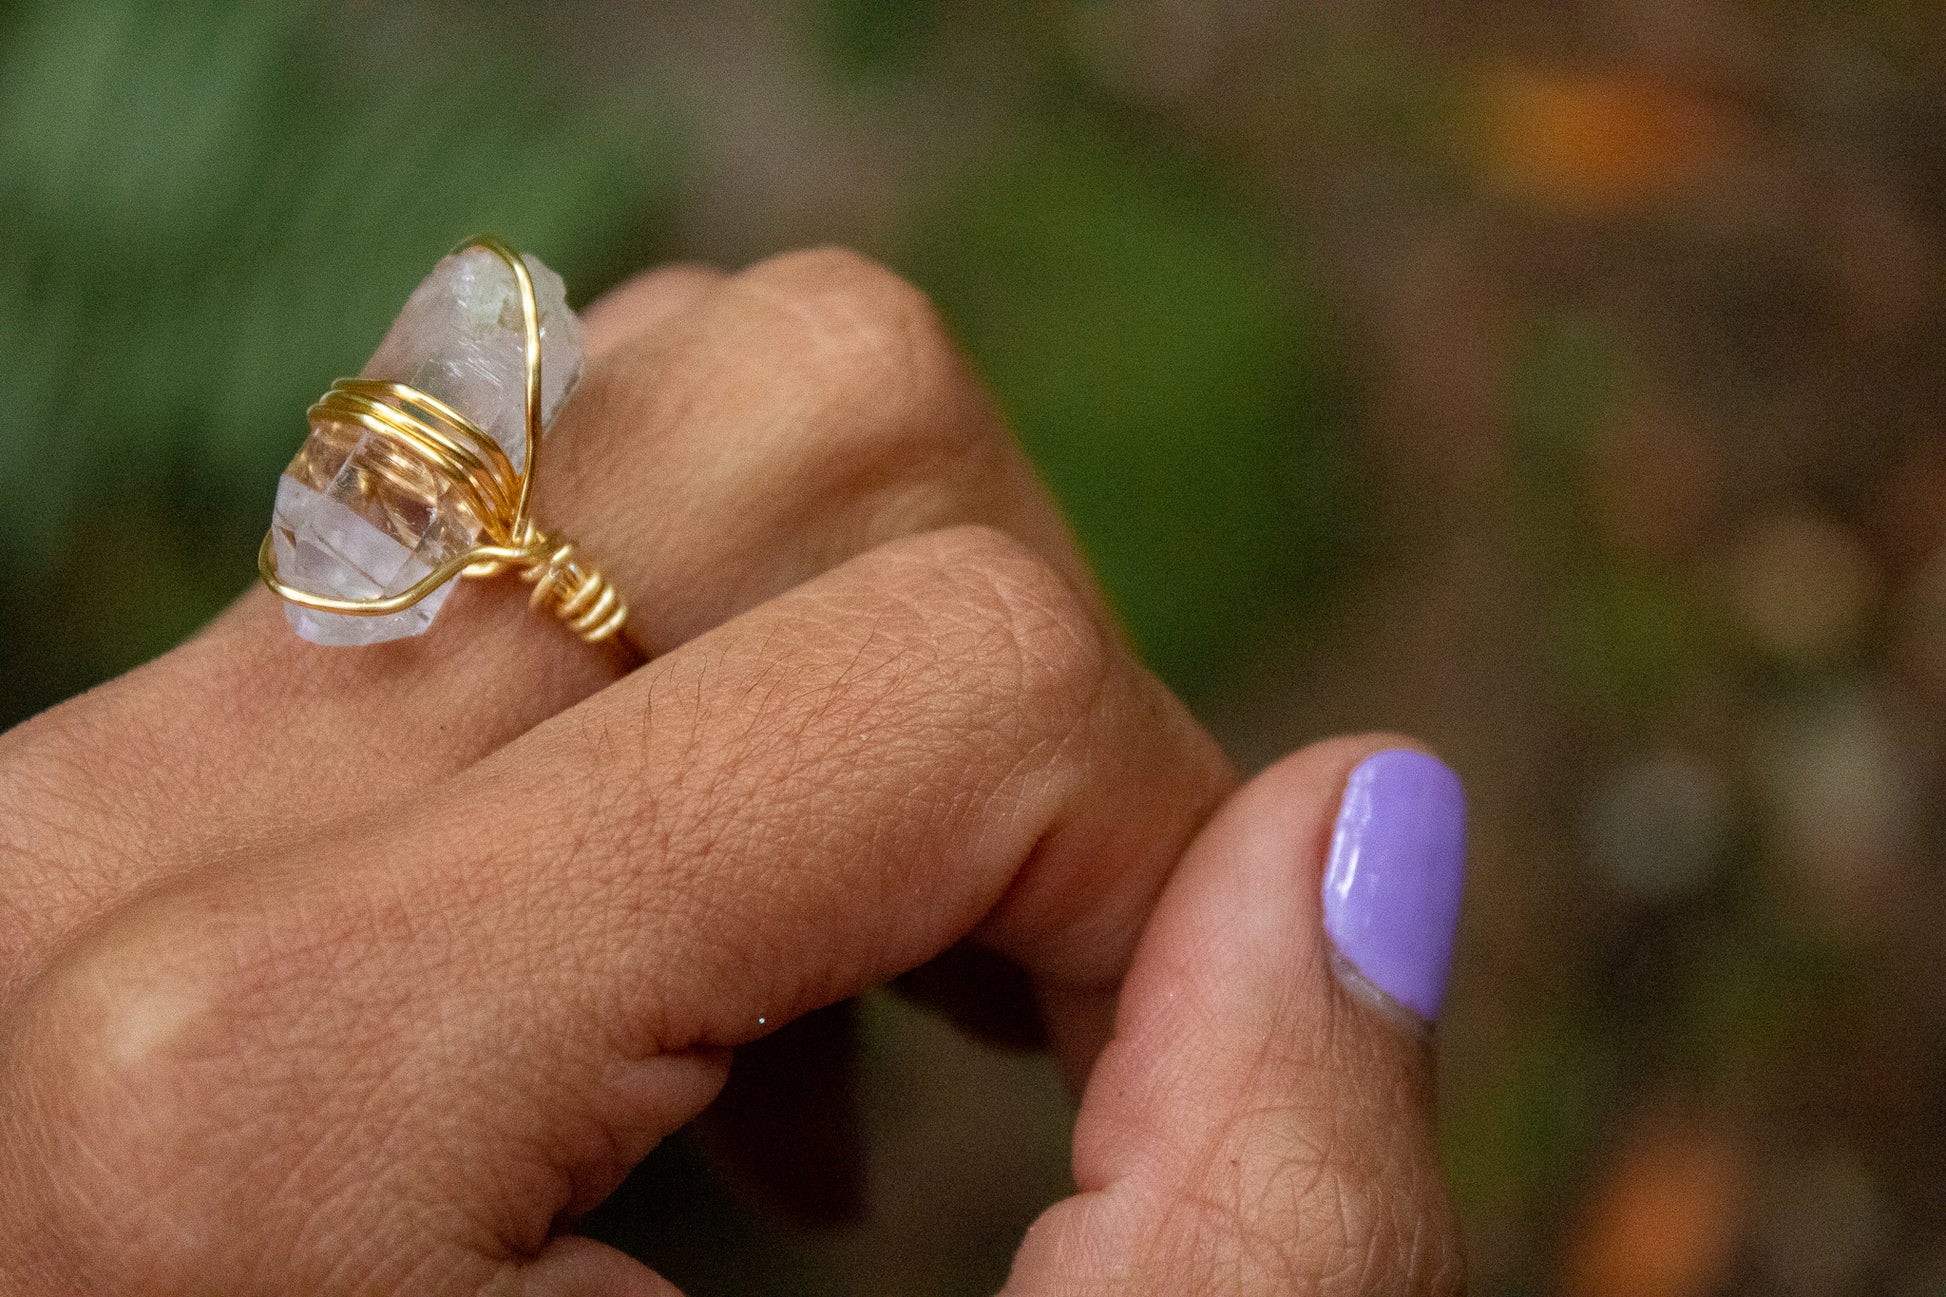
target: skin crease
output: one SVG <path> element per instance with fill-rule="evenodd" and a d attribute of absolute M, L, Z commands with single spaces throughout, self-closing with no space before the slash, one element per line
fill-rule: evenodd
<path fill-rule="evenodd" d="M 650 272 L 589 309 L 589 376 L 550 434 L 539 516 L 582 542 L 637 608 L 627 645 L 597 653 L 522 607 L 519 587 L 469 583 L 427 637 L 358 651 L 321 651 L 290 636 L 272 596 L 255 590 L 184 647 L 0 737 L 0 1291 L 31 1293 L 670 1293 L 648 1269 L 570 1231 L 638 1159 L 710 1103 L 734 1051 L 779 1025 L 973 941 L 1016 962 L 1030 979 L 1055 1050 L 1083 1093 L 1074 1146 L 1080 1194 L 1050 1209 L 1022 1244 L 1009 1293 L 1459 1292 L 1456 1234 L 1431 1151 L 1428 1039 L 1348 996 L 1333 978 L 1317 909 L 1326 836 L 1347 771 L 1390 739 L 1337 740 L 1299 753 L 1243 788 L 1194 720 L 1131 658 L 1059 517 L 922 296 L 855 254 L 826 249 L 778 257 L 733 276 L 686 265 Z"/>

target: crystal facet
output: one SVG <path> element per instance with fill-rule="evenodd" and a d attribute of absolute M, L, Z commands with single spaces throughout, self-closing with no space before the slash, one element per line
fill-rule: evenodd
<path fill-rule="evenodd" d="M 370 599 L 399 593 L 476 543 L 482 524 L 459 492 L 440 476 L 353 424 L 322 422 L 313 429 L 279 482 L 272 524 L 273 548 L 282 580 L 300 590 L 335 598 Z M 410 385 L 452 407 L 500 443 L 517 470 L 525 461 L 525 339 L 519 294 L 512 270 L 492 252 L 475 246 L 444 258 L 414 292 L 361 376 Z M 532 256 L 525 256 L 539 310 L 542 364 L 541 414 L 544 429 L 579 378 L 583 361 L 580 323 L 567 307 L 562 280 Z M 320 645 L 363 645 L 415 635 L 427 630 L 453 586 L 450 582 L 409 609 L 377 617 L 325 613 L 286 603 L 286 617 L 299 636 Z"/>

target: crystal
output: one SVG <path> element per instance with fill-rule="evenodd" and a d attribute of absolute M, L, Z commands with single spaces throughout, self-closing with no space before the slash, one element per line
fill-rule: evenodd
<path fill-rule="evenodd" d="M 396 595 L 476 543 L 482 524 L 459 491 L 438 474 L 356 425 L 321 420 L 280 477 L 271 530 L 280 579 L 299 590 L 336 598 L 367 599 Z M 361 376 L 407 384 L 449 405 L 491 436 L 519 469 L 525 462 L 525 337 L 518 289 L 511 269 L 494 252 L 474 246 L 444 258 L 415 290 Z M 579 378 L 583 363 L 581 325 L 567 305 L 562 280 L 532 256 L 525 256 L 539 311 L 542 364 L 541 416 L 544 430 Z M 320 645 L 367 645 L 427 631 L 453 587 L 450 581 L 422 601 L 403 611 L 374 617 L 321 612 L 286 603 L 286 619 L 302 638 Z"/>

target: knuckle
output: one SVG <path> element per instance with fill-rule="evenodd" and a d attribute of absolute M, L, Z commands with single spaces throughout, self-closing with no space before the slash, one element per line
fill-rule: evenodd
<path fill-rule="evenodd" d="M 741 287 L 763 305 L 764 339 L 769 348 L 782 353 L 787 370 L 808 372 L 823 407 L 826 446 L 882 468 L 884 458 L 928 460 L 935 453 L 963 448 L 969 441 L 990 439 L 996 426 L 942 317 L 927 295 L 908 281 L 853 250 L 831 247 L 786 253 L 756 265 L 739 276 Z"/>
<path fill-rule="evenodd" d="M 783 253 L 756 264 L 742 274 L 744 282 L 764 288 L 779 302 L 789 305 L 810 322 L 826 325 L 833 335 L 856 329 L 868 334 L 916 325 L 938 327 L 938 314 L 923 292 L 889 269 L 850 248 L 826 246 Z"/>
<path fill-rule="evenodd" d="M 909 597 L 934 633 L 960 632 L 947 651 L 978 672 L 1017 715 L 1066 733 L 1088 717 L 1111 677 L 1118 660 L 1118 641 L 1053 565 L 1013 536 L 995 528 L 975 524 L 947 528 L 918 538 L 910 544 Z"/>
<path fill-rule="evenodd" d="M 654 267 L 608 290 L 582 312 L 583 323 L 594 337 L 590 352 L 601 352 L 634 340 L 653 344 L 655 328 L 693 302 L 723 280 L 721 272 L 702 262 L 673 262 Z"/>

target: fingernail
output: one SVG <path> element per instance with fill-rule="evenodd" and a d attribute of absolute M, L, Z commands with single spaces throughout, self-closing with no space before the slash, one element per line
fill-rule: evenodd
<path fill-rule="evenodd" d="M 1421 752 L 1402 749 L 1376 753 L 1354 769 L 1347 782 L 1334 832 L 1323 890 L 1324 923 L 1339 953 L 1364 982 L 1427 1021 L 1437 1018 L 1446 985 L 1463 887 L 1465 843 L 1465 798 L 1458 776 L 1442 762 Z"/>

